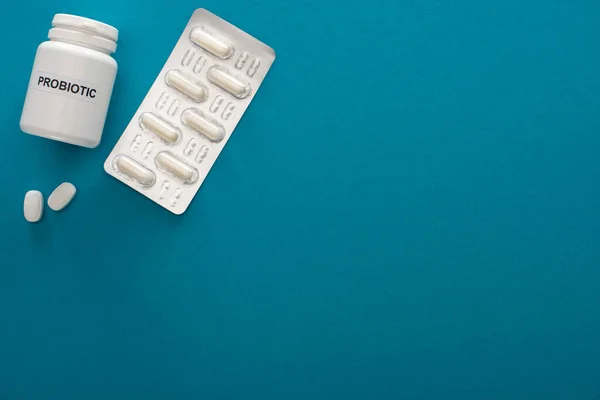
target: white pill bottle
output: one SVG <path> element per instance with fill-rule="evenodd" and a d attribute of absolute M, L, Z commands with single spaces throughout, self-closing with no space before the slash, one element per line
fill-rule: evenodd
<path fill-rule="evenodd" d="M 85 147 L 94 148 L 100 143 L 105 120 L 117 71 L 117 62 L 110 56 L 116 49 L 118 37 L 118 30 L 111 26 L 91 19 L 65 14 L 55 14 L 48 36 L 50 40 L 43 43 L 38 47 L 20 122 L 21 130 L 26 133 Z"/>

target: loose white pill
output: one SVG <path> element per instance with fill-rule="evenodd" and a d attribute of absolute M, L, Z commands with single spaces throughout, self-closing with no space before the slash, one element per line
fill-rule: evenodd
<path fill-rule="evenodd" d="M 55 211 L 59 211 L 65 208 L 72 200 L 76 193 L 76 189 L 74 185 L 68 182 L 64 182 L 56 188 L 48 198 L 48 205 L 51 209 Z"/>
<path fill-rule="evenodd" d="M 31 190 L 26 193 L 24 201 L 24 215 L 26 220 L 33 223 L 38 221 L 42 218 L 44 205 L 43 201 L 43 197 L 42 193 L 36 190 Z"/>

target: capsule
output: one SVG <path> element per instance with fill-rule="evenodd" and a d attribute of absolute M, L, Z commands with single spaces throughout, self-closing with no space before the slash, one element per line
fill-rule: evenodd
<path fill-rule="evenodd" d="M 113 168 L 118 172 L 127 176 L 128 177 L 133 179 L 146 188 L 152 186 L 155 182 L 155 175 L 152 171 L 148 169 L 129 157 L 124 155 L 118 155 L 113 161 Z"/>
<path fill-rule="evenodd" d="M 211 31 L 206 30 L 204 26 L 193 28 L 190 34 L 190 40 L 196 45 L 200 47 L 209 53 L 222 60 L 230 58 L 233 54 L 235 50 L 233 44 L 224 38 L 213 34 Z"/>
<path fill-rule="evenodd" d="M 187 109 L 182 114 L 182 122 L 191 129 L 204 136 L 209 140 L 213 142 L 221 142 L 225 136 L 225 130 L 223 126 L 215 120 L 206 116 L 202 111 L 194 109 Z"/>
<path fill-rule="evenodd" d="M 168 144 L 174 144 L 179 141 L 180 135 L 180 130 L 166 121 L 152 113 L 146 112 L 141 115 L 139 121 L 140 125 L 143 129 L 147 130 L 153 133 L 159 137 Z"/>
<path fill-rule="evenodd" d="M 167 85 L 191 100 L 198 103 L 204 101 L 208 96 L 208 91 L 206 87 L 184 74 L 177 70 L 171 70 L 166 73 L 165 78 Z"/>
<path fill-rule="evenodd" d="M 226 68 L 215 65 L 208 70 L 207 77 L 209 81 L 227 92 L 238 99 L 246 98 L 251 92 L 250 84 L 232 75 Z"/>
<path fill-rule="evenodd" d="M 188 184 L 194 183 L 198 178 L 198 174 L 197 170 L 175 156 L 169 152 L 161 152 L 156 155 L 155 161 L 158 167 L 165 172 L 181 180 L 183 183 Z"/>

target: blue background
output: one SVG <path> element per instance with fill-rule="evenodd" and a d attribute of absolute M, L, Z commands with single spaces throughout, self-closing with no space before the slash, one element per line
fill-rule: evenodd
<path fill-rule="evenodd" d="M 15 3 L 0 24 L 3 52 L 0 118 L 2 125 L 1 267 L 0 272 L 0 399 L 600 399 L 600 133 L 600 2 L 588 0 L 479 0 L 274 1 L 105 1 L 47 0 Z M 267 79 L 186 215 L 172 215 L 103 172 L 102 165 L 166 59 L 194 8 L 205 7 L 274 47 L 279 55 Z M 103 139 L 97 150 L 79 148 L 21 134 L 18 123 L 36 46 L 45 39 L 54 12 L 79 14 L 115 25 L 121 34 L 116 58 L 120 68 Z M 70 208 L 58 214 L 48 209 L 40 224 L 27 224 L 21 213 L 26 190 L 39 188 L 46 196 L 65 179 L 80 189 Z"/>

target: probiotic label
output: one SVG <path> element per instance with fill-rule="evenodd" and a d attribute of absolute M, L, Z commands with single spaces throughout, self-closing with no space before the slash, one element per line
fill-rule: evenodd
<path fill-rule="evenodd" d="M 35 89 L 68 96 L 88 101 L 94 101 L 98 94 L 98 89 L 93 84 L 66 77 L 61 77 L 45 72 L 37 71 L 37 78 L 32 83 L 36 82 Z"/>

